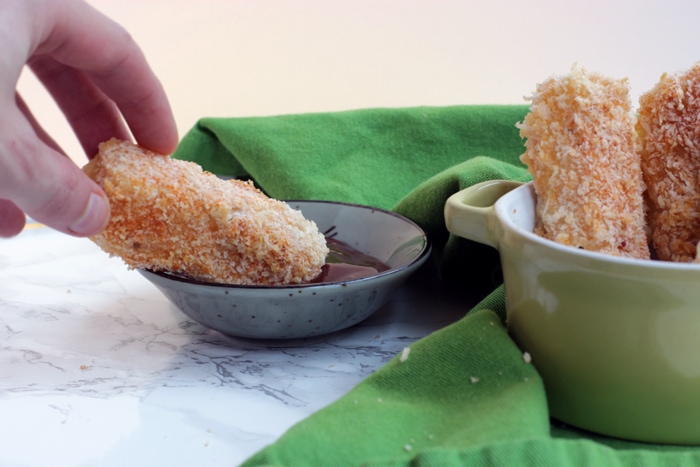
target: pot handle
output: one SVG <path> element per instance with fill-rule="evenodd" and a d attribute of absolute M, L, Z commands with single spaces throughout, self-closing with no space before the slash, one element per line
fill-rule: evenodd
<path fill-rule="evenodd" d="M 500 197 L 523 184 L 524 183 L 505 180 L 490 180 L 472 186 L 456 193 L 449 197 L 445 204 L 444 213 L 445 220 L 448 231 L 458 236 L 497 248 L 498 244 L 498 229 L 499 223 L 496 216 L 494 206 Z"/>

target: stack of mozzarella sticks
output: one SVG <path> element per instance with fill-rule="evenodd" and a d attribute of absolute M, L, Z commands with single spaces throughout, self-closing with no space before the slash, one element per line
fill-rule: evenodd
<path fill-rule="evenodd" d="M 527 151 L 520 157 L 532 175 L 537 201 L 535 234 L 566 245 L 619 256 L 681 262 L 696 261 L 700 227 L 700 63 L 687 71 L 673 75 L 664 74 L 654 88 L 641 96 L 636 116 L 631 112 L 628 79 L 611 79 L 575 66 L 569 75 L 550 78 L 537 86 L 529 112 L 518 126 Z"/>

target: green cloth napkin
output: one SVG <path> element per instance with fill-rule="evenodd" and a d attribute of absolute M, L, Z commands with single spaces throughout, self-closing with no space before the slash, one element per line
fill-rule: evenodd
<path fill-rule="evenodd" d="M 523 147 L 514 124 L 524 114 L 525 106 L 492 108 L 484 106 L 471 108 L 466 113 L 464 107 L 360 110 L 334 113 L 229 119 L 203 118 L 184 138 L 174 157 L 195 160 L 208 170 L 221 175 L 253 178 L 258 186 L 270 196 L 280 199 L 321 199 L 359 203 L 389 209 L 421 183 L 441 171 L 475 156 L 487 154 L 500 160 L 509 161 L 522 152 Z M 497 146 L 492 145 L 495 138 L 499 140 Z"/>
<path fill-rule="evenodd" d="M 473 184 L 490 179 L 529 180 L 529 176 L 517 157 L 525 150 L 514 125 L 525 116 L 527 106 L 456 106 L 394 109 L 371 109 L 343 112 L 248 118 L 204 118 L 186 135 L 174 157 L 199 162 L 206 169 L 219 174 L 253 179 L 256 185 L 271 196 L 282 199 L 326 199 L 365 204 L 397 211 L 419 223 L 429 234 L 434 250 L 432 267 L 444 283 L 473 288 L 485 298 L 459 321 L 422 339 L 335 402 L 289 429 L 279 440 L 248 459 L 245 466 L 411 466 L 506 465 L 559 466 L 633 466 L 700 465 L 700 449 L 627 442 L 580 431 L 549 419 L 543 385 L 533 365 L 527 362 L 504 328 L 505 311 L 503 287 L 498 285 L 499 262 L 496 250 L 451 236 L 444 227 L 443 208 L 447 196 Z"/>

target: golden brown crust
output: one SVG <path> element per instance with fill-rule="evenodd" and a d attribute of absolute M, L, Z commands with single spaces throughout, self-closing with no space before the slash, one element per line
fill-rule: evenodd
<path fill-rule="evenodd" d="M 535 233 L 563 244 L 614 255 L 646 259 L 650 257 L 645 230 L 643 193 L 645 188 L 642 179 L 639 156 L 635 150 L 634 120 L 631 113 L 627 80 L 614 80 L 574 67 L 570 75 L 551 78 L 538 85 L 529 113 L 518 126 L 521 137 L 526 138 L 526 152 L 520 157 L 532 175 L 537 198 Z"/>
<path fill-rule="evenodd" d="M 683 262 L 693 261 L 696 257 L 697 245 L 700 240 L 700 189 L 698 178 L 700 171 L 700 63 L 685 72 L 674 75 L 664 74 L 654 88 L 641 96 L 637 127 L 644 178 L 648 189 L 648 219 L 653 247 L 659 259 Z"/>
<path fill-rule="evenodd" d="M 320 273 L 328 252 L 325 239 L 315 225 L 285 203 L 267 197 L 250 183 L 236 180 L 225 181 L 204 171 L 196 164 L 156 154 L 134 145 L 113 139 L 100 145 L 99 154 L 84 167 L 84 171 L 103 188 L 110 201 L 111 219 L 106 230 L 90 239 L 111 255 L 120 256 L 129 267 L 175 272 L 203 281 L 249 285 L 273 285 L 308 282 Z"/>

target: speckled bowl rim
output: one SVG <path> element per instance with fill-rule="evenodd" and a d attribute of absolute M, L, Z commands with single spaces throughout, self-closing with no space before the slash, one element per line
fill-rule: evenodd
<path fill-rule="evenodd" d="M 432 251 L 432 246 L 425 230 L 412 220 L 398 213 L 384 209 L 360 204 L 327 200 L 315 200 L 294 199 L 282 201 L 288 204 L 301 203 L 326 204 L 354 207 L 386 214 L 401 220 L 414 227 L 418 233 L 417 237 L 423 237 L 423 246 L 417 256 L 405 264 L 368 276 L 360 278 L 327 282 L 274 285 L 255 285 L 216 283 L 191 279 L 178 274 L 148 269 L 141 270 L 164 279 L 199 286 L 218 288 L 249 290 L 269 290 L 306 289 L 320 288 L 345 284 L 355 284 L 375 280 L 379 278 L 396 274 L 422 261 Z"/>

